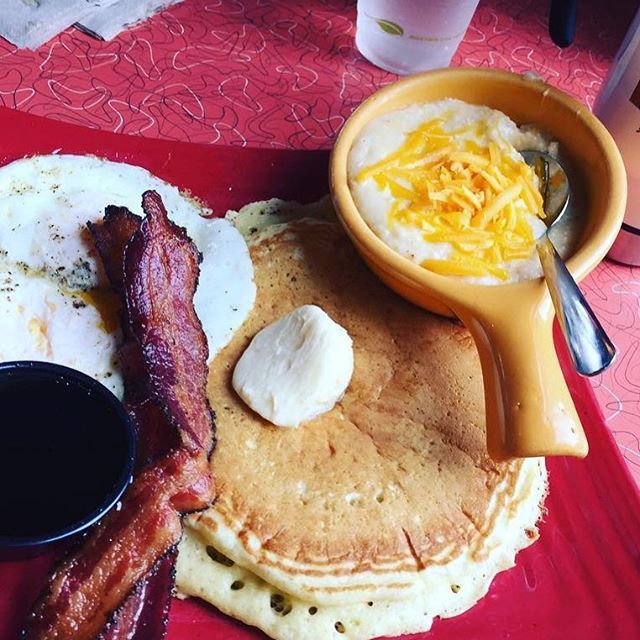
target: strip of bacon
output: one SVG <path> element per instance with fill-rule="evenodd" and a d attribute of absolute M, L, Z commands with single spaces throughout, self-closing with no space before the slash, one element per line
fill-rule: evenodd
<path fill-rule="evenodd" d="M 143 196 L 143 208 L 147 215 L 128 247 L 125 256 L 125 292 L 131 329 L 142 348 L 145 361 L 153 364 L 148 370 L 151 386 L 156 396 L 161 394 L 167 417 L 183 433 L 183 445 L 195 452 L 204 449 L 208 451 L 213 447 L 210 409 L 206 396 L 202 390 L 206 388 L 208 350 L 206 340 L 202 339 L 203 331 L 193 305 L 200 256 L 193 242 L 184 243 L 185 233 L 168 220 L 161 198 L 156 192 L 148 191 Z M 171 289 L 177 283 L 184 283 L 185 290 L 179 296 Z M 154 242 L 155 237 L 163 240 Z"/>
<path fill-rule="evenodd" d="M 89 640 L 101 633 L 116 610 L 127 602 L 117 617 L 119 621 L 135 621 L 135 591 L 156 564 L 179 541 L 181 534 L 180 514 L 207 506 L 214 497 L 208 459 L 214 444 L 212 413 L 206 396 L 207 358 L 206 340 L 192 302 L 198 275 L 198 253 L 183 230 L 170 223 L 158 194 L 149 191 L 143 195 L 143 209 L 147 215 L 135 232 L 124 253 L 123 285 L 128 319 L 128 330 L 139 342 L 143 366 L 148 384 L 127 376 L 127 396 L 132 395 L 136 401 L 130 408 L 133 417 L 145 424 L 143 431 L 160 429 L 178 434 L 178 444 L 142 469 L 124 496 L 121 509 L 112 511 L 89 535 L 78 553 L 66 559 L 51 577 L 47 588 L 35 608 L 24 636 L 30 640 L 60 639 Z M 105 260 L 106 272 L 118 282 L 117 247 L 110 246 L 113 261 Z M 125 638 L 117 623 L 103 632 Z"/>
<path fill-rule="evenodd" d="M 124 341 L 120 348 L 120 360 L 124 376 L 126 393 L 125 402 L 136 433 L 136 469 L 142 468 L 179 445 L 179 432 L 173 428 L 168 428 L 162 410 L 157 401 L 153 398 L 147 375 L 147 368 L 140 345 L 130 330 L 129 320 L 126 310 L 127 305 L 123 288 L 124 276 L 125 249 L 140 226 L 142 220 L 126 208 L 111 205 L 106 207 L 103 220 L 98 224 L 87 223 L 108 278 L 114 291 L 120 298 L 122 312 L 121 323 Z"/>
<path fill-rule="evenodd" d="M 175 562 L 178 549 L 174 547 L 163 557 L 156 564 L 152 572 L 136 585 L 134 589 L 100 635 L 97 640 L 160 640 L 164 637 L 169 613 L 171 593 L 175 577 Z"/>

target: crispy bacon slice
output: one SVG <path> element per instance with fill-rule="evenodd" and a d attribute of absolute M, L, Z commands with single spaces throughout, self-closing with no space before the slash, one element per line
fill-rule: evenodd
<path fill-rule="evenodd" d="M 141 434 L 157 430 L 177 434 L 176 445 L 165 451 L 159 449 L 148 454 L 163 452 L 140 471 L 123 498 L 121 509 L 112 511 L 90 534 L 79 551 L 64 561 L 51 576 L 46 590 L 35 607 L 24 635 L 29 640 L 60 639 L 89 640 L 104 631 L 106 638 L 130 637 L 117 624 L 135 627 L 141 615 L 134 615 L 141 596 L 134 595 L 157 562 L 177 544 L 181 535 L 180 514 L 207 506 L 214 497 L 208 459 L 215 442 L 213 416 L 206 397 L 207 357 L 206 339 L 192 304 L 198 276 L 198 253 L 184 231 L 169 221 L 159 196 L 153 192 L 143 194 L 143 208 L 146 214 L 128 243 L 123 240 L 132 221 L 125 211 L 112 211 L 111 238 L 96 236 L 98 249 L 105 257 L 105 269 L 117 285 L 122 264 L 122 282 L 128 322 L 124 337 L 134 337 L 139 343 L 138 353 L 131 339 L 126 346 L 136 365 L 127 372 L 127 397 L 134 400 L 128 407 L 132 417 L 142 425 Z M 144 369 L 146 382 L 133 375 L 138 366 Z M 104 630 L 115 611 L 116 622 Z M 123 262 L 117 262 L 125 246 Z"/>
<path fill-rule="evenodd" d="M 137 584 L 102 632 L 96 640 L 160 640 L 164 637 L 169 614 L 171 593 L 175 578 L 175 562 L 178 548 L 174 547 L 158 561 L 150 574 Z"/>
<path fill-rule="evenodd" d="M 123 312 L 121 320 L 124 342 L 120 349 L 120 358 L 126 385 L 126 405 L 136 433 L 136 469 L 140 469 L 179 445 L 179 431 L 167 427 L 162 409 L 152 396 L 147 374 L 146 365 L 140 345 L 132 333 L 126 309 L 127 305 L 123 286 L 124 274 L 125 249 L 140 226 L 142 220 L 125 207 L 110 205 L 105 208 L 105 215 L 100 223 L 87 223 L 112 287 L 120 299 Z"/>
<path fill-rule="evenodd" d="M 143 208 L 147 216 L 132 239 L 125 254 L 125 292 L 130 329 L 141 346 L 145 362 L 154 364 L 147 367 L 152 391 L 157 395 L 161 394 L 167 418 L 180 430 L 183 446 L 194 452 L 204 449 L 209 452 L 213 445 L 211 422 L 211 411 L 206 395 L 208 347 L 193 305 L 193 297 L 197 285 L 198 267 L 201 257 L 193 243 L 185 241 L 186 235 L 184 231 L 169 221 L 160 196 L 154 191 L 143 193 Z M 176 283 L 184 283 L 179 295 L 172 288 Z"/>

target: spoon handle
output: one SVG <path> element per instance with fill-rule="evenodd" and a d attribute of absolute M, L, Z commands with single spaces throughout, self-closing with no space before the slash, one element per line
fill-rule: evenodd
<path fill-rule="evenodd" d="M 616 352 L 615 347 L 605 332 L 577 285 L 573 277 L 558 254 L 548 235 L 544 234 L 537 242 L 537 249 L 561 330 L 569 349 L 575 369 L 582 375 L 591 376 L 601 372 L 609 366 L 613 360 Z"/>

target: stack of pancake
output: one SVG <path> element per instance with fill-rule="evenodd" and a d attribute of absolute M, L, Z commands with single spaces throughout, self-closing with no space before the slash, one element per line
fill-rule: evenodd
<path fill-rule="evenodd" d="M 334 218 L 328 200 L 303 210 L 274 201 L 248 207 L 230 217 L 247 238 L 255 270 L 257 300 L 247 320 L 210 365 L 209 396 L 217 415 L 218 444 L 212 459 L 217 495 L 214 506 L 187 519 L 177 567 L 178 593 L 203 598 L 223 611 L 281 640 L 340 638 L 363 639 L 429 630 L 434 617 L 448 617 L 466 610 L 485 594 L 496 573 L 513 565 L 516 552 L 535 540 L 546 487 L 546 473 L 542 459 L 518 460 L 497 464 L 486 453 L 482 380 L 476 349 L 468 332 L 459 324 L 413 307 L 381 284 L 365 267 Z M 231 389 L 233 367 L 257 330 L 303 304 L 317 304 L 348 331 L 353 341 L 356 368 L 344 398 L 330 411 L 295 429 L 280 429 L 254 414 Z"/>

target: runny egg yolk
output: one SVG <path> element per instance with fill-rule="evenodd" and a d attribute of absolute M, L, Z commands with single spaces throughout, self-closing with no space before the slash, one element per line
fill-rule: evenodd
<path fill-rule="evenodd" d="M 83 291 L 74 292 L 74 295 L 83 301 L 84 303 L 94 307 L 100 315 L 101 323 L 100 328 L 109 333 L 115 332 L 120 325 L 120 319 L 121 305 L 119 296 L 113 290 L 102 287 Z"/>
<path fill-rule="evenodd" d="M 488 124 L 484 119 L 449 132 L 443 129 L 444 116 L 427 121 L 407 135 L 401 147 L 378 162 L 363 169 L 356 177 L 359 182 L 371 177 L 380 190 L 388 189 L 394 199 L 388 214 L 387 223 L 390 227 L 399 224 L 420 229 L 425 242 L 450 243 L 451 251 L 447 259 L 427 259 L 420 265 L 439 274 L 462 276 L 493 276 L 505 282 L 509 276 L 503 265 L 505 261 L 529 258 L 534 248 L 535 240 L 529 219 L 531 215 L 544 218 L 543 203 L 534 170 L 521 159 L 515 159 L 514 147 L 494 136 L 498 141 L 479 142 L 487 139 Z"/>

